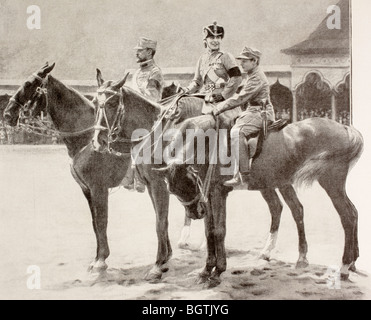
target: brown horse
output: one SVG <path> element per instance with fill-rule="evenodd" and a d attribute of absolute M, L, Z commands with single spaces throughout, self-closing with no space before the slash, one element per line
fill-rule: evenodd
<path fill-rule="evenodd" d="M 315 118 L 292 124 L 279 131 L 270 132 L 260 152 L 253 160 L 249 185 L 251 190 L 260 190 L 269 207 L 272 216 L 271 233 L 265 248 L 268 256 L 276 240 L 282 209 L 282 205 L 275 190 L 277 187 L 293 214 L 298 229 L 299 239 L 299 255 L 298 266 L 306 266 L 308 262 L 306 258 L 307 248 L 303 218 L 303 208 L 292 185 L 296 183 L 310 183 L 317 180 L 330 197 L 341 219 L 345 233 L 345 245 L 343 259 L 342 275 L 345 279 L 349 274 L 348 269 L 353 268 L 358 255 L 357 222 L 357 211 L 346 195 L 345 183 L 349 170 L 361 154 L 363 147 L 363 138 L 356 129 L 342 125 L 330 120 Z M 223 182 L 229 177 L 220 175 L 218 169 L 212 179 L 210 192 L 205 221 L 208 255 L 205 268 L 200 275 L 200 282 L 206 282 L 208 286 L 216 286 L 220 281 L 220 274 L 226 270 L 226 256 L 224 243 L 226 219 L 226 198 L 231 189 L 224 186 Z M 164 169 L 169 190 L 180 198 L 185 206 L 189 217 L 200 218 L 204 215 L 199 206 L 200 192 L 199 181 L 204 182 L 209 167 L 207 163 L 202 165 L 195 165 L 193 169 L 186 165 L 172 165 Z M 129 140 L 133 131 L 126 130 L 134 106 L 130 102 L 131 91 L 124 87 L 121 93 L 123 114 L 117 118 L 118 105 L 111 101 L 105 105 L 108 123 L 119 129 L 118 133 Z M 205 131 L 215 127 L 215 120 L 209 115 L 186 120 L 178 129 L 184 135 L 188 129 Z M 99 148 L 107 144 L 107 131 L 98 130 L 96 137 Z M 182 141 L 186 141 L 184 136 Z"/>
<path fill-rule="evenodd" d="M 107 238 L 108 208 L 108 189 L 118 186 L 122 180 L 130 163 L 130 143 L 118 143 L 114 146 L 122 154 L 100 153 L 95 151 L 91 142 L 94 133 L 95 113 L 96 108 L 91 102 L 75 90 L 65 85 L 48 73 L 55 67 L 47 64 L 27 79 L 10 100 L 4 114 L 5 121 L 12 126 L 16 125 L 20 114 L 28 113 L 33 119 L 42 111 L 49 114 L 54 125 L 58 131 L 68 149 L 68 153 L 72 160 L 71 173 L 81 188 L 89 204 L 92 216 L 92 221 L 97 243 L 97 251 L 95 259 L 90 265 L 89 270 L 98 272 L 103 271 L 107 268 L 106 260 L 109 255 L 109 248 Z M 146 275 L 146 279 L 151 280 L 160 278 L 165 264 L 170 258 L 172 252 L 168 236 L 168 213 L 169 197 L 165 183 L 160 173 L 144 169 L 146 173 L 146 184 L 156 212 L 156 230 L 158 238 L 158 248 L 156 264 Z M 160 111 L 158 106 L 150 105 L 150 110 L 142 108 L 134 112 L 130 125 L 131 129 L 140 128 L 151 128 Z M 117 83 L 110 82 L 110 88 L 115 91 L 125 83 L 125 78 Z M 134 97 L 133 104 L 137 104 Z M 26 106 L 31 108 L 25 111 Z"/>

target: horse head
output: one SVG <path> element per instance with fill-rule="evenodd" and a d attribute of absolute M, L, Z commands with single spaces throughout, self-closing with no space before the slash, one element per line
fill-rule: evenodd
<path fill-rule="evenodd" d="M 92 142 L 94 150 L 100 152 L 106 152 L 109 148 L 109 140 L 119 132 L 121 117 L 124 111 L 122 101 L 122 93 L 121 89 L 125 82 L 129 74 L 128 72 L 124 77 L 124 78 L 118 81 L 114 81 L 110 80 L 106 81 L 103 79 L 101 71 L 97 68 L 97 79 L 98 87 L 97 94 L 93 101 L 96 106 L 97 110 L 95 125 L 95 130 Z"/>
<path fill-rule="evenodd" d="M 42 67 L 36 72 L 31 75 L 20 87 L 15 94 L 11 97 L 7 106 L 4 112 L 4 119 L 7 124 L 12 126 L 16 126 L 20 117 L 26 118 L 30 117 L 34 117 L 41 112 L 41 108 L 46 105 L 40 103 L 43 95 L 43 91 L 45 84 L 47 80 L 47 76 L 55 66 L 55 63 L 49 66 L 47 62 L 43 67 Z"/>
<path fill-rule="evenodd" d="M 122 80 L 116 81 L 104 81 L 101 72 L 97 68 L 97 78 L 98 86 L 97 95 L 95 101 L 97 109 L 96 130 L 93 139 L 93 146 L 96 151 L 105 152 L 111 150 L 109 144 L 120 141 L 133 142 L 131 138 L 134 131 L 138 130 L 142 131 L 146 130 L 147 132 L 151 130 L 161 111 L 161 106 L 149 100 L 140 94 L 129 88 L 124 85 L 128 76 L 127 73 Z"/>
<path fill-rule="evenodd" d="M 202 219 L 207 212 L 206 202 L 204 203 L 203 184 L 198 171 L 191 165 L 171 163 L 165 167 L 159 168 L 154 168 L 155 171 L 162 173 L 168 189 L 169 193 L 175 195 L 185 209 L 187 217 L 194 219 Z"/>

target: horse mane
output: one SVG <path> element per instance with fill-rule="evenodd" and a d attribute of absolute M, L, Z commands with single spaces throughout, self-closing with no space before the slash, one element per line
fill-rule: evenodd
<path fill-rule="evenodd" d="M 163 107 L 159 104 L 148 99 L 142 95 L 135 91 L 133 89 L 126 86 L 123 86 L 122 89 L 125 92 L 124 97 L 129 96 L 133 97 L 141 102 L 141 106 L 142 106 L 148 109 L 148 108 L 153 109 L 149 111 L 153 111 L 154 109 L 156 113 L 159 114 L 162 112 Z"/>
<path fill-rule="evenodd" d="M 72 94 L 69 96 L 73 98 L 74 105 L 88 105 L 94 111 L 95 111 L 95 107 L 89 99 L 88 99 L 82 94 L 73 88 L 69 86 L 66 85 L 57 79 L 50 75 L 48 75 L 48 81 L 52 81 L 56 87 L 60 87 L 61 88 L 60 92 L 68 91 Z"/>

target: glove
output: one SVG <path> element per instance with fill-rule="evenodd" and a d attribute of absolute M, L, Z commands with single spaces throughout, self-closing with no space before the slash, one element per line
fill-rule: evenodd
<path fill-rule="evenodd" d="M 221 102 L 225 100 L 223 96 L 221 95 L 223 94 L 212 94 L 212 96 L 211 96 L 214 102 L 216 103 Z"/>

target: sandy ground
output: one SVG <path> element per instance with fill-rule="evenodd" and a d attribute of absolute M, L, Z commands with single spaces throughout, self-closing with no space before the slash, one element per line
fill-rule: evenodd
<path fill-rule="evenodd" d="M 344 242 L 344 237 L 339 218 L 325 192 L 316 184 L 309 189 L 297 190 L 305 209 L 305 224 L 309 247 L 308 258 L 310 265 L 307 269 L 295 269 L 295 263 L 298 256 L 296 226 L 286 205 L 284 208 L 277 245 L 269 262 L 258 259 L 259 252 L 263 247 L 270 227 L 270 217 L 267 206 L 258 192 L 234 191 L 228 199 L 227 238 L 228 267 L 222 278 L 222 285 L 208 291 L 195 284 L 196 274 L 204 266 L 206 254 L 205 250 L 183 250 L 176 247 L 184 219 L 183 207 L 172 196 L 170 207 L 170 238 L 174 252 L 168 271 L 158 283 L 148 283 L 142 278 L 155 261 L 157 246 L 155 227 L 155 216 L 148 194 L 131 193 L 123 189 L 112 189 L 109 201 L 109 221 L 108 234 L 111 254 L 107 262 L 109 267 L 106 273 L 99 276 L 86 273 L 88 266 L 95 256 L 95 241 L 88 205 L 81 191 L 69 172 L 69 160 L 64 146 L 0 146 L 1 202 L 0 207 L 0 299 L 7 299 L 231 299 L 371 299 L 371 286 L 369 274 L 371 270 L 369 221 L 367 209 L 359 208 L 359 232 L 361 256 L 357 263 L 358 273 L 351 273 L 349 281 L 342 281 L 337 289 L 328 285 L 329 268 L 340 265 Z M 203 221 L 197 221 L 192 224 L 191 248 L 198 248 L 203 240 Z M 27 288 L 31 274 L 26 273 L 29 266 L 39 266 L 41 289 L 31 290 Z M 362 197 L 354 188 L 348 187 L 349 195 L 356 205 Z M 349 183 L 354 184 L 355 178 L 350 178 Z"/>

